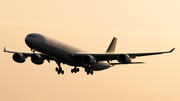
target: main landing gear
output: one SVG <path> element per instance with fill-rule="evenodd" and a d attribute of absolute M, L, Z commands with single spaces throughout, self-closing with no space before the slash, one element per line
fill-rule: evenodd
<path fill-rule="evenodd" d="M 64 74 L 64 70 L 63 71 L 61 67 L 60 64 L 62 64 L 59 61 L 56 61 L 57 64 L 58 64 L 58 67 L 55 68 L 55 70 L 58 74 Z M 58 68 L 59 67 L 59 68 Z"/>
<path fill-rule="evenodd" d="M 59 73 L 64 74 L 64 70 L 62 70 L 61 66 L 60 68 L 56 67 L 55 70 L 58 74 L 61 74 Z"/>
<path fill-rule="evenodd" d="M 64 74 L 64 70 L 62 70 L 61 66 L 60 66 L 61 62 L 58 61 L 55 61 L 57 63 L 58 67 L 55 68 L 56 73 L 57 72 L 57 74 Z M 94 72 L 93 71 L 89 64 L 89 66 L 85 67 L 85 71 L 87 73 L 88 76 L 89 74 L 93 75 Z M 77 68 L 77 66 L 75 66 L 73 69 L 71 69 L 71 73 L 76 73 L 79 72 L 80 69 L 79 68 Z M 58 68 L 59 67 L 59 68 Z"/>
<path fill-rule="evenodd" d="M 75 73 L 79 72 L 79 68 L 76 68 L 76 65 L 74 69 L 71 69 L 71 73 Z"/>
<path fill-rule="evenodd" d="M 86 67 L 85 68 L 85 73 L 86 71 L 88 76 L 90 74 L 93 75 L 93 71 L 91 67 L 90 69 L 90 66 Z"/>
<path fill-rule="evenodd" d="M 86 66 L 88 67 L 85 67 L 85 71 L 87 74 L 88 76 L 89 74 L 93 75 L 93 71 L 91 67 L 90 69 L 90 66 Z M 72 70 L 71 68 L 71 73 L 75 73 L 79 72 L 79 68 L 78 68 L 75 66 Z"/>

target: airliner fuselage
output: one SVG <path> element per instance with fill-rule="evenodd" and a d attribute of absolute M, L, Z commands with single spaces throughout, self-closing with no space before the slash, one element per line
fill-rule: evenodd
<path fill-rule="evenodd" d="M 77 66 L 85 67 L 88 65 L 84 63 L 83 62 L 82 60 L 77 60 L 77 59 L 70 56 L 68 55 L 71 53 L 80 53 L 84 52 L 82 53 L 86 52 L 82 50 L 72 46 L 66 44 L 56 40 L 50 38 L 39 34 L 29 34 L 25 39 L 26 44 L 32 49 L 34 49 L 39 52 L 50 55 L 51 56 L 55 57 L 60 61 L 63 63 L 68 64 L 66 65 Z M 100 61 L 102 62 L 99 62 L 95 64 L 91 65 L 92 70 L 101 70 L 106 69 L 110 67 L 111 67 L 111 65 L 107 63 Z"/>

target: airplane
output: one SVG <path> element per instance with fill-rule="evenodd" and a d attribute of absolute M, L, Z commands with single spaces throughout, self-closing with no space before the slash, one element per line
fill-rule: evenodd
<path fill-rule="evenodd" d="M 47 60 L 50 64 L 50 60 L 56 62 L 58 66 L 58 67 L 54 68 L 58 75 L 59 74 L 64 74 L 64 71 L 61 66 L 61 63 L 69 65 L 74 67 L 75 68 L 71 69 L 71 73 L 75 73 L 79 72 L 80 69 L 76 67 L 83 67 L 88 76 L 89 74 L 93 75 L 94 71 L 98 71 L 107 69 L 113 66 L 121 64 L 133 64 L 144 63 L 142 62 L 132 62 L 131 60 L 136 58 L 137 57 L 145 56 L 162 54 L 167 53 L 172 53 L 175 48 L 169 51 L 161 52 L 141 53 L 134 53 L 120 54 L 114 53 L 116 45 L 117 40 L 118 39 L 114 37 L 111 42 L 106 52 L 101 54 L 95 53 L 88 53 L 82 50 L 64 43 L 53 39 L 43 35 L 36 33 L 31 33 L 26 36 L 25 41 L 25 42 L 30 49 L 31 49 L 32 53 L 17 52 L 11 51 L 7 51 L 5 47 L 4 48 L 4 52 L 11 53 L 13 53 L 13 60 L 16 62 L 20 63 L 24 63 L 27 58 L 31 56 L 31 61 L 35 64 L 40 65 L 44 63 L 44 60 Z M 117 63 L 111 63 L 112 60 L 116 60 L 119 62 Z M 39 52 L 41 53 L 35 53 L 35 51 Z"/>

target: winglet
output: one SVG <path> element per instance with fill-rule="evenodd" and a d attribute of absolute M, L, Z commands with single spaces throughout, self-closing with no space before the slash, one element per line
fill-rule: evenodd
<path fill-rule="evenodd" d="M 4 52 L 6 52 L 6 48 L 4 46 Z"/>
<path fill-rule="evenodd" d="M 117 40 L 118 39 L 114 37 L 112 41 L 111 42 L 111 43 L 108 48 L 106 52 L 107 53 L 114 53 L 116 45 Z"/>
<path fill-rule="evenodd" d="M 173 52 L 175 48 L 173 48 L 173 49 L 168 52 Z"/>

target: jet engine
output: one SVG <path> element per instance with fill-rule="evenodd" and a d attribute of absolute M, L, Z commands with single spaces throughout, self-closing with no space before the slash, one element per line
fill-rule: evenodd
<path fill-rule="evenodd" d="M 131 59 L 129 55 L 125 54 L 121 54 L 118 58 L 117 60 L 122 63 L 131 63 Z"/>
<path fill-rule="evenodd" d="M 92 56 L 90 55 L 86 55 L 88 56 L 84 56 L 82 60 L 83 62 L 89 65 L 92 65 L 96 63 L 96 59 Z"/>
<path fill-rule="evenodd" d="M 13 58 L 14 61 L 20 63 L 26 62 L 25 61 L 26 57 L 22 54 L 20 53 L 14 53 Z"/>
<path fill-rule="evenodd" d="M 31 56 L 31 60 L 34 64 L 38 64 L 39 65 L 44 63 L 44 59 L 41 55 L 33 54 Z"/>

